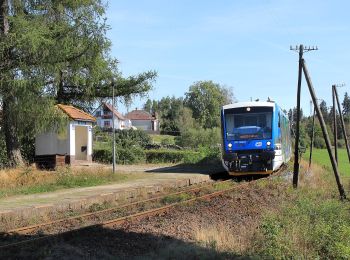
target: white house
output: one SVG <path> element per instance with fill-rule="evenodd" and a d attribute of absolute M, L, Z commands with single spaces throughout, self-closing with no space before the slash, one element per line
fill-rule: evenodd
<path fill-rule="evenodd" d="M 62 110 L 70 119 L 65 132 L 60 134 L 54 131 L 43 133 L 36 136 L 35 143 L 35 159 L 36 163 L 39 168 L 54 168 L 57 166 L 67 164 L 76 164 L 83 161 L 90 162 L 92 161 L 92 128 L 93 124 L 96 120 L 93 116 L 72 106 L 59 104 L 57 108 Z"/>
<path fill-rule="evenodd" d="M 103 103 L 95 110 L 94 115 L 97 120 L 97 124 L 99 127 L 107 129 L 112 128 L 113 124 L 113 112 L 114 114 L 114 128 L 117 129 L 123 130 L 124 129 L 130 129 L 132 126 L 131 121 L 123 116 L 123 115 L 113 108 L 111 104 L 105 103 Z"/>
<path fill-rule="evenodd" d="M 157 118 L 156 114 L 153 114 L 153 115 L 146 111 L 142 110 L 137 110 L 137 109 L 132 111 L 125 116 L 127 118 L 131 121 L 132 126 L 137 127 L 135 128 L 151 132 L 158 132 L 159 130 L 159 121 Z"/>

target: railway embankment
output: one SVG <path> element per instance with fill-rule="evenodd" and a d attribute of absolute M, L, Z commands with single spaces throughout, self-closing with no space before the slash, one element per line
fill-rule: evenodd
<path fill-rule="evenodd" d="M 1 231 L 13 228 L 42 222 L 44 220 L 51 220 L 92 210 L 95 208 L 103 208 L 126 201 L 130 202 L 154 196 L 155 194 L 189 186 L 195 184 L 212 181 L 209 175 L 214 170 L 209 168 L 204 168 L 186 167 L 175 165 L 129 165 L 127 166 L 119 166 L 116 175 L 130 175 L 130 177 L 114 183 L 110 183 L 102 185 L 61 189 L 55 191 L 49 192 L 12 196 L 0 198 L 0 207 Z"/>
<path fill-rule="evenodd" d="M 44 233 L 59 232 L 71 225 L 67 222 L 61 226 L 45 226 L 54 230 L 20 234 L 13 239 L 28 239 L 45 238 L 37 243 L 22 244 L 18 247 L 13 247 L 0 251 L 0 256 L 18 258 L 48 258 L 52 257 L 81 259 L 92 258 L 165 259 L 231 259 L 237 257 L 270 258 L 274 259 L 291 258 L 305 259 L 312 258 L 332 259 L 349 258 L 350 238 L 350 222 L 348 201 L 339 201 L 332 174 L 325 168 L 315 164 L 309 171 L 306 164 L 302 163 L 299 189 L 293 189 L 290 180 L 283 174 L 246 182 L 233 183 L 232 189 L 224 185 L 218 188 L 225 191 L 194 200 L 196 193 L 166 196 L 156 203 L 172 204 L 181 201 L 187 201 L 159 211 L 144 215 L 143 211 L 148 211 L 149 204 L 143 202 L 136 208 L 142 212 L 126 216 L 119 221 L 112 220 L 78 232 L 53 235 L 46 240 Z M 72 223 L 72 228 L 90 224 L 91 219 Z M 132 212 L 118 211 L 118 214 L 128 214 Z M 204 185 L 221 184 L 212 182 Z M 104 220 L 93 217 L 93 220 Z M 346 183 L 347 191 L 350 186 Z"/>

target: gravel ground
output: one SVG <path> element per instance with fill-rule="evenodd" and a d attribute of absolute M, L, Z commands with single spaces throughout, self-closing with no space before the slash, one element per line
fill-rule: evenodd
<path fill-rule="evenodd" d="M 64 259 L 164 259 L 218 259 L 245 258 L 244 256 L 234 255 L 232 251 L 238 254 L 249 251 L 254 233 L 263 213 L 274 209 L 283 200 L 285 185 L 272 180 L 258 180 L 236 191 L 207 200 L 200 201 L 184 206 L 179 206 L 165 214 L 130 223 L 122 227 L 108 228 L 97 228 L 79 233 L 79 236 L 73 236 L 64 238 L 58 238 L 49 244 L 33 246 L 14 251 L 0 252 L 0 256 L 16 258 L 51 259 L 57 258 Z M 230 248 L 225 249 L 225 242 Z M 213 239 L 209 240 L 212 234 Z"/>

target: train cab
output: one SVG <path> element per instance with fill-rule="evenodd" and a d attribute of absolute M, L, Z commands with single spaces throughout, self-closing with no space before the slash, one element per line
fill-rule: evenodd
<path fill-rule="evenodd" d="M 259 174 L 269 174 L 278 169 L 284 163 L 290 159 L 291 151 L 291 143 L 289 125 L 288 119 L 278 105 L 274 102 L 239 102 L 222 107 L 221 115 L 222 129 L 222 164 L 229 174 L 234 175 Z"/>

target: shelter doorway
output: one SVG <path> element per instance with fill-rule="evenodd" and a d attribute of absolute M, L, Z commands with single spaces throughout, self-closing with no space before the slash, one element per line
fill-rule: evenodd
<path fill-rule="evenodd" d="M 86 126 L 75 126 L 75 159 L 78 160 L 87 160 L 88 142 L 88 127 Z"/>

